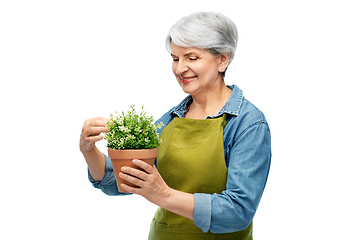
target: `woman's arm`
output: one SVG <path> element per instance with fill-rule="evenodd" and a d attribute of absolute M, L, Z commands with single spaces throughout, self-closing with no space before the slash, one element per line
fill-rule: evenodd
<path fill-rule="evenodd" d="M 164 181 L 158 172 L 156 167 L 139 160 L 133 160 L 134 165 L 140 167 L 143 171 L 128 167 L 123 167 L 120 173 L 120 177 L 140 187 L 139 188 L 131 187 L 123 184 L 122 188 L 128 192 L 138 194 L 144 197 L 153 203 L 165 209 L 195 221 L 195 225 L 205 232 L 222 233 L 236 232 L 245 229 L 251 222 L 258 206 L 264 189 L 269 171 L 271 155 L 270 133 L 267 124 L 261 123 L 247 130 L 241 138 L 233 145 L 230 155 L 230 163 L 228 169 L 228 174 L 226 190 L 219 194 L 207 194 L 199 193 L 191 194 L 178 191 L 170 188 Z"/>
<path fill-rule="evenodd" d="M 140 187 L 139 188 L 131 187 L 127 185 L 123 184 L 122 187 L 125 190 L 130 193 L 134 193 L 140 195 L 144 197 L 151 202 L 167 210 L 192 220 L 194 220 L 194 210 L 195 200 L 193 194 L 186 193 L 170 188 L 165 182 L 162 178 L 157 169 L 155 165 L 152 166 L 140 160 L 133 160 L 133 164 L 144 170 L 146 172 L 129 167 L 123 167 L 120 173 L 120 177 L 127 181 L 128 181 Z"/>
<path fill-rule="evenodd" d="M 87 163 L 89 170 L 90 173 L 94 181 L 100 181 L 104 178 L 105 172 L 105 157 L 96 146 L 94 148 L 88 151 L 81 151 Z"/>
<path fill-rule="evenodd" d="M 93 118 L 86 120 L 83 126 L 82 131 L 80 138 L 80 142 L 79 146 L 82 153 L 86 161 L 89 168 L 90 173 L 92 177 L 95 181 L 100 181 L 104 178 L 105 170 L 105 158 L 104 156 L 95 145 L 96 142 L 104 139 L 101 133 L 108 130 L 105 125 L 109 119 L 105 118 L 97 117 L 99 118 Z"/>
<path fill-rule="evenodd" d="M 259 123 L 247 129 L 233 145 L 230 152 L 226 190 L 219 194 L 209 194 L 195 193 L 195 199 L 194 220 L 195 224 L 205 232 L 210 231 L 214 233 L 226 233 L 239 231 L 245 229 L 252 221 L 260 201 L 267 179 L 269 171 L 271 158 L 271 145 L 270 132 L 267 124 L 263 123 Z"/>

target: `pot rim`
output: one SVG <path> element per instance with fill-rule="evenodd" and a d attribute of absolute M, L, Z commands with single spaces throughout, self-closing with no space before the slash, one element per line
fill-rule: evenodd
<path fill-rule="evenodd" d="M 108 155 L 110 159 L 144 159 L 155 158 L 157 157 L 158 149 L 159 148 L 147 149 L 112 149 L 108 148 Z"/>

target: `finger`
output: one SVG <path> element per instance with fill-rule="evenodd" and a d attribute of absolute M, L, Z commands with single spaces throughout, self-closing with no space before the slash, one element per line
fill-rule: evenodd
<path fill-rule="evenodd" d="M 129 193 L 140 194 L 140 188 L 132 187 L 127 185 L 123 183 L 122 185 L 121 183 L 121 187 L 124 188 L 122 189 Z"/>
<path fill-rule="evenodd" d="M 136 186 L 141 187 L 144 182 L 144 181 L 136 177 L 129 175 L 125 173 L 120 172 L 119 174 L 120 178 L 121 178 L 126 181 L 135 185 Z"/>
<path fill-rule="evenodd" d="M 111 120 L 108 118 L 102 117 L 98 117 L 93 119 L 94 120 L 93 124 L 95 125 L 93 126 L 102 127 L 107 125 L 105 124 Z"/>
<path fill-rule="evenodd" d="M 132 161 L 134 165 L 142 169 L 146 172 L 150 174 L 153 173 L 153 166 L 141 160 L 137 159 L 133 159 L 133 161 Z"/>
<path fill-rule="evenodd" d="M 96 136 L 107 130 L 107 128 L 105 127 L 90 127 L 86 129 L 84 135 L 88 137 L 95 136 Z"/>
<path fill-rule="evenodd" d="M 109 118 L 101 117 L 94 117 L 96 118 L 91 118 L 86 120 L 84 124 L 84 127 L 105 127 L 107 122 L 111 120 Z"/>
<path fill-rule="evenodd" d="M 89 143 L 94 143 L 103 139 L 103 136 L 102 135 L 98 135 L 96 136 L 92 136 L 84 138 L 84 142 Z"/>
<path fill-rule="evenodd" d="M 130 167 L 125 167 L 125 166 L 121 168 L 122 173 L 130 174 L 130 175 L 139 179 L 142 181 L 145 181 L 147 179 L 147 175 L 149 175 L 143 171 L 141 171 L 141 170 Z"/>
<path fill-rule="evenodd" d="M 85 140 L 90 137 L 99 136 L 102 132 L 106 131 L 106 128 L 104 127 L 91 127 L 85 128 L 85 126 L 82 130 L 81 135 L 81 137 Z"/>

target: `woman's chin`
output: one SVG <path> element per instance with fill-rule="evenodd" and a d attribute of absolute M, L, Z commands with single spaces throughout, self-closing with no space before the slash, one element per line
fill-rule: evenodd
<path fill-rule="evenodd" d="M 190 85 L 191 84 L 181 84 L 182 90 L 186 93 L 192 95 L 192 94 L 196 89 L 195 87 Z"/>

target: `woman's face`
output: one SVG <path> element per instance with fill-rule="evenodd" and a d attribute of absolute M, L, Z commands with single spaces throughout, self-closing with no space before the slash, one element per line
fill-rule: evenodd
<path fill-rule="evenodd" d="M 173 64 L 172 69 L 175 75 L 178 82 L 182 88 L 184 92 L 193 95 L 202 93 L 209 89 L 213 87 L 222 80 L 221 69 L 226 69 L 227 63 L 224 67 L 224 56 L 215 56 L 207 50 L 193 47 L 187 48 L 181 47 L 177 45 L 172 42 L 172 50 L 171 55 L 173 59 Z"/>

